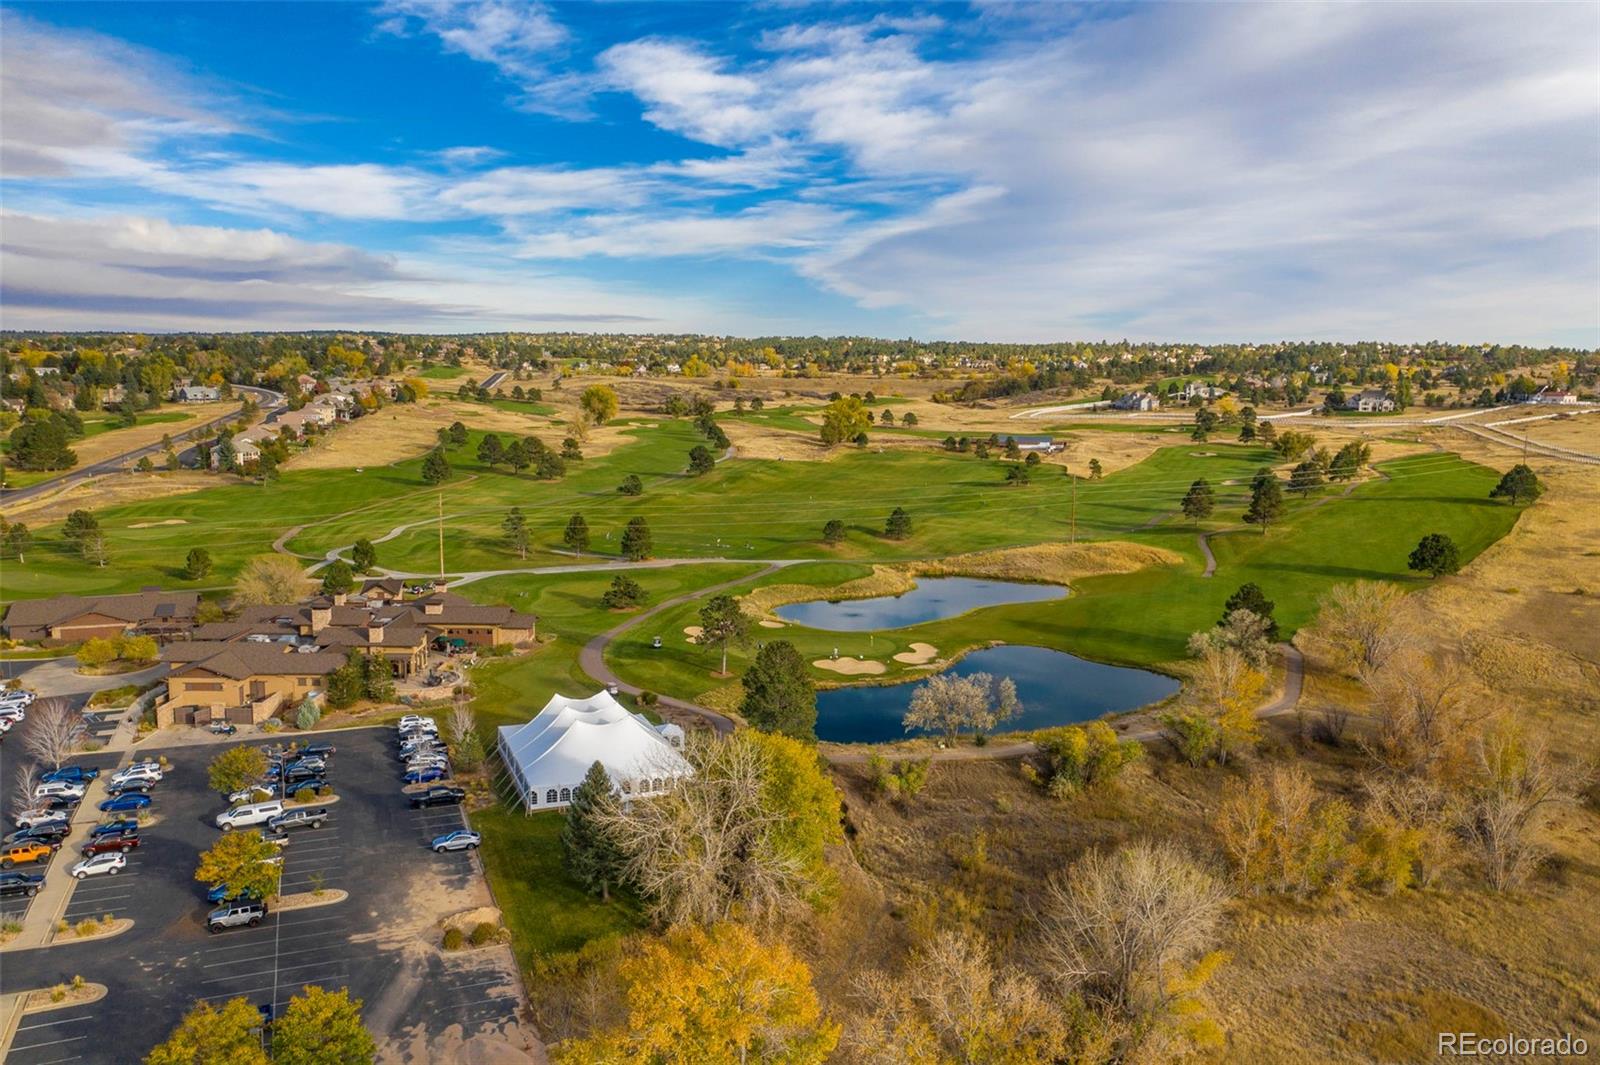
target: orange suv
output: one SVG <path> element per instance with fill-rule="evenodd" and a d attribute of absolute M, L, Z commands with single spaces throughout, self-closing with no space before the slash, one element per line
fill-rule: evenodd
<path fill-rule="evenodd" d="M 27 842 L 0 849 L 0 868 L 9 868 L 15 865 L 34 863 L 41 863 L 48 860 L 53 852 L 52 848 L 46 844 L 38 842 Z"/>

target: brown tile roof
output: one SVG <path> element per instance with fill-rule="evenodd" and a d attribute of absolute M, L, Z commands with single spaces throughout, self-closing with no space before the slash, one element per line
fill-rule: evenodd
<path fill-rule="evenodd" d="M 333 652 L 296 653 L 289 645 L 248 643 L 205 644 L 191 642 L 172 645 L 184 660 L 173 669 L 174 676 L 191 670 L 200 669 L 237 680 L 263 675 L 325 675 L 339 668 L 345 662 L 345 655 Z"/>
<path fill-rule="evenodd" d="M 190 591 L 144 591 L 132 594 L 97 596 L 62 595 L 44 599 L 23 600 L 12 604 L 5 616 L 6 626 L 49 627 L 89 613 L 98 614 L 131 623 L 159 619 L 169 623 L 183 619 L 192 619 L 197 607 L 198 593 Z"/>

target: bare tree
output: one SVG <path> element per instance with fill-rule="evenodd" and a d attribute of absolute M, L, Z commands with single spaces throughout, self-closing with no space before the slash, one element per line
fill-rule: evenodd
<path fill-rule="evenodd" d="M 254 557 L 246 562 L 235 583 L 232 602 L 236 606 L 246 605 L 294 603 L 308 594 L 313 582 L 305 576 L 301 562 L 289 556 L 269 554 Z"/>
<path fill-rule="evenodd" d="M 452 758 L 459 769 L 470 772 L 482 764 L 484 757 L 483 745 L 470 700 L 464 689 L 458 689 L 446 725 L 448 745 Z"/>
<path fill-rule="evenodd" d="M 1519 728 L 1506 725 L 1485 730 L 1473 745 L 1472 781 L 1460 817 L 1461 832 L 1472 846 L 1492 887 L 1498 891 L 1512 891 L 1526 882 L 1548 853 L 1539 837 L 1553 806 L 1571 801 L 1590 776 L 1589 767 L 1558 766 L 1551 758 L 1542 740 L 1525 736 Z"/>
<path fill-rule="evenodd" d="M 764 749 L 745 732 L 727 738 L 694 738 L 683 751 L 694 772 L 663 796 L 623 803 L 600 821 L 626 856 L 623 874 L 651 901 L 655 917 L 669 923 L 692 921 L 708 923 L 729 918 L 737 910 L 749 919 L 762 920 L 792 906 L 814 887 L 803 861 L 779 841 L 790 820 L 785 810 L 765 800 L 766 781 Z"/>
<path fill-rule="evenodd" d="M 1406 593 L 1397 585 L 1388 582 L 1359 581 L 1334 586 L 1321 598 L 1316 632 L 1332 646 L 1341 662 L 1352 670 L 1375 670 L 1384 666 L 1392 657 L 1414 645 L 1415 639 L 1414 608 Z"/>
<path fill-rule="evenodd" d="M 985 732 L 1022 710 L 1014 682 L 1009 678 L 996 678 L 987 673 L 976 673 L 965 677 L 948 674 L 935 675 L 919 686 L 913 694 L 902 724 L 907 730 L 919 728 L 942 732 L 950 742 L 963 730 Z"/>
<path fill-rule="evenodd" d="M 72 708 L 62 698 L 50 698 L 38 702 L 29 714 L 29 729 L 24 739 L 25 750 L 38 761 L 56 769 L 74 752 L 87 733 L 87 726 L 81 711 Z"/>
<path fill-rule="evenodd" d="M 1486 715 L 1484 697 L 1475 679 L 1458 659 L 1406 649 L 1393 655 L 1381 668 L 1362 671 L 1371 695 L 1374 723 L 1372 735 L 1362 741 L 1367 753 L 1390 771 L 1410 776 L 1434 777 L 1461 761 L 1474 728 Z"/>
<path fill-rule="evenodd" d="M 1225 621 L 1209 630 L 1192 634 L 1187 645 L 1190 656 L 1201 657 L 1210 649 L 1231 649 L 1239 653 L 1252 669 L 1265 670 L 1272 655 L 1272 642 L 1268 635 L 1271 624 L 1267 619 L 1249 609 L 1239 608 L 1230 612 Z"/>
<path fill-rule="evenodd" d="M 1218 878 L 1171 844 L 1139 842 L 1108 852 L 1091 852 L 1048 883 L 1040 926 L 1043 966 L 1063 988 L 1082 992 L 1087 1000 L 1102 1007 L 1111 1020 L 1127 1023 L 1136 1034 L 1151 1031 L 1168 1012 L 1174 1000 L 1173 973 L 1210 949 L 1228 892 Z"/>
<path fill-rule="evenodd" d="M 12 786 L 12 807 L 14 816 L 33 808 L 35 804 L 34 792 L 39 782 L 39 768 L 37 763 L 30 762 L 13 771 Z"/>

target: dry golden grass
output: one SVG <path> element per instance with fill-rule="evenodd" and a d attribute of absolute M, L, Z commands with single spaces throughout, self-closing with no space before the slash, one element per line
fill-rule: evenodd
<path fill-rule="evenodd" d="M 169 435 L 174 438 L 203 422 L 239 411 L 240 405 L 236 400 L 187 405 L 171 410 L 164 409 L 163 413 L 175 412 L 185 414 L 184 420 L 139 425 L 131 428 L 110 430 L 72 443 L 72 450 L 77 454 L 79 467 L 96 463 L 131 450 L 159 442 L 163 436 Z M 163 459 L 158 454 L 151 460 L 159 465 Z"/>
<path fill-rule="evenodd" d="M 815 585 L 793 584 L 775 584 L 757 588 L 740 599 L 741 605 L 748 614 L 767 615 L 778 607 L 792 603 L 812 601 L 819 599 L 859 599 L 902 594 L 914 587 L 914 580 L 900 569 L 890 566 L 876 565 L 871 574 L 831 588 Z"/>
<path fill-rule="evenodd" d="M 217 476 L 195 471 L 162 471 L 147 474 L 119 473 L 90 478 L 58 491 L 6 504 L 5 515 L 8 520 L 25 520 L 29 523 L 44 524 L 63 519 L 74 509 L 95 509 L 191 492 L 217 485 Z"/>
<path fill-rule="evenodd" d="M 1179 554 L 1159 547 L 1116 541 L 1100 541 L 1075 544 L 1047 544 L 973 553 L 912 564 L 912 572 L 923 575 L 955 575 L 1015 581 L 1067 584 L 1079 578 L 1126 573 L 1153 566 L 1182 564 L 1183 558 Z"/>

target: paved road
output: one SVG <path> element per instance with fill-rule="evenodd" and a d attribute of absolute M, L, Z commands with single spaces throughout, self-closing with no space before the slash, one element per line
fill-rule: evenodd
<path fill-rule="evenodd" d="M 760 572 L 689 592 L 663 602 L 592 638 L 580 651 L 579 663 L 584 672 L 604 684 L 615 684 L 621 691 L 637 695 L 642 689 L 620 680 L 604 661 L 604 651 L 621 634 L 638 626 L 650 618 L 690 600 L 710 595 L 763 578 L 793 562 L 771 562 Z M 662 696 L 660 700 L 661 706 L 695 716 L 721 734 L 731 733 L 735 727 L 733 721 L 725 715 L 683 700 Z"/>
<path fill-rule="evenodd" d="M 117 472 L 130 466 L 144 456 L 158 457 L 162 451 L 162 445 L 157 442 L 70 471 L 26 487 L 0 490 L 0 497 L 9 502 L 26 499 L 50 491 L 63 488 L 86 479 Z M 260 414 L 252 427 L 258 426 L 269 420 L 283 408 L 285 401 L 282 394 L 253 386 L 236 386 L 236 393 L 252 395 L 260 405 Z M 209 431 L 237 418 L 236 411 L 182 431 L 185 436 L 203 436 Z M 192 445 L 180 452 L 180 462 L 192 466 L 197 456 Z"/>
<path fill-rule="evenodd" d="M 491 391 L 501 383 L 508 376 L 509 371 L 502 370 L 494 373 L 482 383 L 481 387 Z"/>

